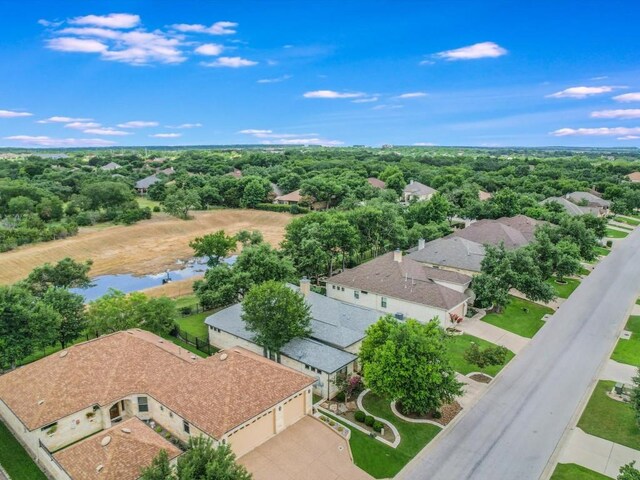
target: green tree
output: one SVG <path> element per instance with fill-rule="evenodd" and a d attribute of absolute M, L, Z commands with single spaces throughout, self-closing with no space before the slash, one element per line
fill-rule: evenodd
<path fill-rule="evenodd" d="M 236 238 L 225 234 L 224 230 L 220 230 L 212 234 L 209 234 L 196 238 L 189 244 L 197 257 L 207 257 L 208 259 L 207 264 L 211 267 L 218 265 L 221 258 L 228 256 L 231 251 L 235 249 L 236 245 Z"/>
<path fill-rule="evenodd" d="M 189 210 L 200 208 L 200 199 L 197 192 L 192 190 L 187 191 L 185 190 L 178 190 L 173 193 L 166 195 L 166 196 L 162 204 L 165 210 L 171 215 L 185 220 L 189 218 Z"/>
<path fill-rule="evenodd" d="M 111 208 L 117 208 L 134 200 L 134 194 L 129 186 L 121 182 L 105 181 L 101 181 L 86 185 L 82 190 L 82 195 L 88 199 L 90 209 L 95 210 L 102 208 L 106 209 Z"/>
<path fill-rule="evenodd" d="M 193 288 L 196 295 L 203 308 L 208 309 L 230 305 L 238 300 L 242 287 L 248 280 L 244 277 L 238 275 L 233 267 L 223 263 L 208 269 L 205 274 L 204 279 L 195 281 Z"/>
<path fill-rule="evenodd" d="M 64 288 L 51 286 L 44 294 L 42 298 L 43 302 L 51 307 L 60 317 L 57 327 L 57 331 L 56 340 L 60 342 L 63 349 L 80 336 L 85 329 L 87 322 L 83 296 L 73 293 Z"/>
<path fill-rule="evenodd" d="M 155 333 L 161 336 L 165 336 L 171 333 L 175 327 L 175 323 L 177 319 L 177 311 L 175 301 L 165 296 L 154 298 L 149 298 L 146 303 L 142 305 L 140 315 L 142 319 L 140 325 L 140 327 Z"/>
<path fill-rule="evenodd" d="M 264 283 L 269 280 L 281 282 L 291 282 L 296 280 L 296 272 L 292 262 L 287 256 L 276 250 L 267 243 L 261 243 L 257 245 L 244 248 L 238 257 L 233 267 L 236 272 L 241 272 L 246 274 L 245 278 L 250 281 L 251 285 Z M 245 286 L 242 293 L 249 288 Z"/>
<path fill-rule="evenodd" d="M 403 411 L 409 413 L 424 414 L 439 411 L 442 405 L 452 402 L 456 397 L 462 394 L 461 384 L 456 380 L 455 373 L 449 362 L 444 333 L 436 319 L 424 324 L 412 319 L 400 322 L 389 314 L 368 328 L 360 350 L 360 357 L 366 386 L 378 395 L 399 402 Z"/>
<path fill-rule="evenodd" d="M 62 201 L 57 197 L 45 197 L 40 201 L 36 207 L 36 210 L 41 219 L 45 221 L 55 221 L 59 220 L 63 217 L 64 211 L 64 205 Z"/>
<path fill-rule="evenodd" d="M 379 176 L 380 180 L 384 181 L 386 184 L 386 188 L 395 191 L 397 195 L 400 195 L 406 185 L 406 181 L 402 172 L 399 167 L 395 166 L 387 166 L 384 170 Z"/>
<path fill-rule="evenodd" d="M 258 179 L 254 179 L 249 181 L 246 185 L 244 189 L 243 196 L 241 201 L 241 205 L 246 208 L 253 208 L 259 203 L 264 201 L 268 193 L 264 187 L 262 182 Z"/>
<path fill-rule="evenodd" d="M 22 216 L 29 213 L 34 213 L 36 206 L 36 202 L 30 198 L 25 196 L 17 196 L 9 199 L 7 211 L 11 215 Z"/>
<path fill-rule="evenodd" d="M 465 360 L 472 364 L 482 368 L 494 365 L 501 365 L 505 363 L 508 351 L 504 346 L 488 346 L 484 349 L 480 349 L 477 343 L 472 342 L 468 349 L 463 354 Z"/>
<path fill-rule="evenodd" d="M 168 455 L 166 450 L 162 449 L 152 461 L 151 465 L 142 469 L 141 473 L 140 480 L 171 480 L 175 479 L 174 470 L 170 463 Z"/>
<path fill-rule="evenodd" d="M 254 333 L 254 341 L 274 354 L 278 354 L 284 345 L 293 339 L 299 337 L 304 337 L 310 334 L 310 324 L 311 320 L 310 307 L 305 301 L 303 296 L 282 283 L 274 281 L 267 281 L 250 289 L 245 296 L 242 303 L 242 317 L 248 330 Z"/>
<path fill-rule="evenodd" d="M 620 469 L 619 474 L 617 477 L 617 480 L 640 480 L 640 471 L 635 468 L 635 461 L 632 461 L 631 463 L 623 465 Z"/>
<path fill-rule="evenodd" d="M 177 478 L 180 480 L 250 480 L 252 477 L 245 467 L 237 463 L 234 454 L 229 445 L 220 445 L 214 448 L 211 440 L 202 436 L 190 438 L 188 449 L 183 455 L 179 457 L 177 465 Z"/>
<path fill-rule="evenodd" d="M 452 212 L 453 207 L 444 195 L 437 193 L 431 197 L 428 201 L 414 203 L 409 206 L 407 212 L 407 216 L 409 225 L 412 225 L 416 223 L 424 225 L 434 223 L 440 223 L 445 221 Z"/>
<path fill-rule="evenodd" d="M 91 281 L 88 276 L 93 261 L 88 260 L 83 263 L 78 262 L 68 257 L 54 264 L 46 263 L 40 267 L 36 267 L 23 282 L 35 295 L 42 295 L 51 287 L 58 287 L 67 289 L 72 288 L 86 288 L 91 286 Z"/>
<path fill-rule="evenodd" d="M 259 244 L 265 241 L 261 232 L 257 230 L 250 231 L 246 230 L 240 230 L 235 236 L 235 240 L 241 243 L 245 247 Z"/>

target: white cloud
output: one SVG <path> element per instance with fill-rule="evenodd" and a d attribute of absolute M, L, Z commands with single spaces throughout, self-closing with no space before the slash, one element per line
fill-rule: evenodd
<path fill-rule="evenodd" d="M 97 40 L 91 39 L 84 39 L 72 37 L 60 37 L 47 40 L 47 48 L 54 50 L 67 52 L 88 53 L 102 53 L 107 51 L 107 45 Z"/>
<path fill-rule="evenodd" d="M 39 24 L 45 27 L 55 27 L 59 26 L 64 22 L 55 21 L 51 21 L 44 19 L 40 19 L 36 22 Z"/>
<path fill-rule="evenodd" d="M 508 54 L 507 50 L 493 42 L 482 42 L 456 49 L 444 51 L 435 54 L 435 57 L 441 58 L 452 61 L 457 60 L 465 60 L 485 58 L 493 58 L 502 56 Z"/>
<path fill-rule="evenodd" d="M 635 102 L 640 101 L 640 92 L 631 92 L 633 93 L 629 93 L 618 95 L 613 97 L 613 99 L 619 102 Z"/>
<path fill-rule="evenodd" d="M 96 37 L 98 38 L 115 40 L 120 39 L 123 32 L 121 31 L 113 30 L 105 28 L 95 27 L 70 27 L 59 30 L 55 33 L 65 35 L 71 35 L 83 37 Z"/>
<path fill-rule="evenodd" d="M 90 128 L 83 131 L 84 133 L 91 134 L 99 135 L 116 136 L 130 135 L 132 133 L 120 130 L 117 130 L 111 127 L 105 127 L 103 128 Z"/>
<path fill-rule="evenodd" d="M 14 135 L 15 136 L 4 137 L 5 140 L 9 140 L 19 142 L 26 146 L 51 147 L 93 147 L 108 146 L 116 144 L 114 141 L 102 139 L 95 139 L 59 138 L 53 138 L 46 136 Z"/>
<path fill-rule="evenodd" d="M 26 117 L 31 116 L 34 114 L 27 112 L 16 111 L 10 110 L 0 110 L 0 118 L 11 118 Z"/>
<path fill-rule="evenodd" d="M 435 63 L 435 62 L 431 60 L 425 60 L 427 59 L 421 61 L 420 60 L 419 65 L 423 66 L 436 64 Z"/>
<path fill-rule="evenodd" d="M 209 56 L 216 56 L 221 54 L 224 48 L 223 45 L 210 43 L 208 44 L 203 44 L 199 46 L 194 50 L 197 54 Z"/>
<path fill-rule="evenodd" d="M 252 66 L 257 65 L 258 62 L 242 58 L 243 57 L 220 57 L 212 62 L 203 62 L 202 65 L 208 67 L 220 67 L 235 68 L 248 67 Z"/>
<path fill-rule="evenodd" d="M 182 134 L 178 133 L 156 133 L 158 134 L 153 134 L 149 135 L 149 137 L 156 138 L 177 138 L 182 136 Z"/>
<path fill-rule="evenodd" d="M 580 86 L 575 87 L 571 87 L 563 90 L 546 96 L 552 98 L 585 98 L 589 96 L 601 94 L 606 93 L 613 91 L 616 87 L 612 86 L 602 86 L 594 87 Z"/>
<path fill-rule="evenodd" d="M 407 99 L 418 98 L 427 96 L 427 93 L 423 92 L 408 92 L 410 93 L 405 93 L 397 96 L 393 98 L 400 99 Z"/>
<path fill-rule="evenodd" d="M 437 145 L 435 143 L 427 142 L 417 142 L 412 145 L 417 146 L 433 146 Z"/>
<path fill-rule="evenodd" d="M 74 121 L 76 122 L 72 122 L 65 125 L 65 128 L 79 129 L 80 130 L 97 128 L 101 127 L 101 123 L 92 122 L 78 121 Z"/>
<path fill-rule="evenodd" d="M 373 97 L 360 98 L 353 100 L 352 99 L 352 103 L 368 103 L 375 102 L 379 100 L 379 97 L 377 96 L 371 96 Z"/>
<path fill-rule="evenodd" d="M 638 135 L 625 135 L 627 136 L 619 137 L 618 136 L 617 140 L 633 140 L 640 139 L 640 136 Z"/>
<path fill-rule="evenodd" d="M 336 140 L 330 140 L 319 138 L 287 138 L 285 139 L 280 139 L 272 141 L 266 141 L 262 143 L 267 144 L 295 145 L 310 145 L 331 146 L 335 146 L 344 144 L 344 142 Z"/>
<path fill-rule="evenodd" d="M 285 81 L 291 78 L 291 75 L 282 75 L 282 76 L 274 78 L 269 78 L 261 79 L 257 80 L 257 83 L 264 84 L 278 83 L 281 82 Z"/>
<path fill-rule="evenodd" d="M 387 110 L 398 109 L 403 108 L 403 105 L 402 105 L 381 104 L 373 107 L 372 106 L 372 110 Z"/>
<path fill-rule="evenodd" d="M 364 93 L 356 92 L 339 92 L 331 90 L 318 90 L 314 91 L 311 91 L 304 93 L 303 97 L 308 98 L 335 99 L 339 99 L 358 98 L 366 96 Z"/>
<path fill-rule="evenodd" d="M 69 20 L 69 23 L 79 25 L 89 25 L 117 29 L 129 29 L 138 26 L 140 22 L 140 17 L 134 14 L 118 13 L 114 13 L 106 15 L 91 15 L 76 17 Z"/>
<path fill-rule="evenodd" d="M 617 135 L 621 136 L 636 135 L 640 135 L 640 127 L 600 127 L 598 128 L 579 128 L 575 129 L 571 128 L 564 128 L 553 131 L 550 135 L 559 136 L 571 136 L 575 135 L 586 136 L 602 136 Z"/>
<path fill-rule="evenodd" d="M 53 116 L 46 119 L 36 121 L 41 124 L 50 123 L 61 123 L 82 122 L 88 122 L 92 120 L 91 118 L 78 118 L 63 116 Z"/>
<path fill-rule="evenodd" d="M 200 123 L 184 123 L 182 124 L 173 126 L 167 125 L 166 128 L 177 129 L 185 129 L 198 128 L 204 126 Z"/>
<path fill-rule="evenodd" d="M 317 133 L 278 133 L 268 129 L 245 129 L 238 132 L 238 133 L 252 136 L 261 139 L 263 144 L 270 145 L 319 145 L 330 146 L 343 144 L 344 142 L 336 140 L 331 140 L 320 138 Z"/>
<path fill-rule="evenodd" d="M 640 118 L 640 109 L 615 109 L 611 110 L 606 110 L 596 111 L 592 112 L 590 116 L 593 118 L 598 118 L 631 119 Z"/>
<path fill-rule="evenodd" d="M 271 134 L 273 130 L 257 129 L 245 129 L 238 132 L 238 133 L 242 134 L 253 135 L 257 136 L 260 135 L 264 135 Z"/>
<path fill-rule="evenodd" d="M 140 128 L 155 127 L 159 125 L 159 123 L 155 121 L 130 121 L 116 125 L 120 128 Z"/>
<path fill-rule="evenodd" d="M 178 31 L 188 33 L 203 33 L 215 35 L 226 35 L 235 34 L 238 23 L 226 21 L 219 21 L 208 27 L 201 24 L 178 24 L 172 25 L 172 28 Z"/>

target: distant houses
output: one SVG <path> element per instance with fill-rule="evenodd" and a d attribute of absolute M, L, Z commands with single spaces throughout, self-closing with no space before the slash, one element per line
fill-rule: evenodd
<path fill-rule="evenodd" d="M 302 197 L 300 189 L 293 191 L 286 194 L 277 196 L 273 202 L 277 204 L 292 205 L 296 205 L 300 202 Z"/>
<path fill-rule="evenodd" d="M 425 201 L 430 199 L 438 191 L 430 187 L 414 180 L 412 180 L 404 187 L 402 194 L 402 201 L 406 202 L 417 201 Z"/>
<path fill-rule="evenodd" d="M 109 163 L 99 168 L 102 170 L 105 171 L 112 171 L 122 168 L 120 167 L 122 166 L 115 162 L 109 162 Z"/>
<path fill-rule="evenodd" d="M 639 183 L 640 181 L 640 172 L 636 171 L 631 173 L 626 176 L 629 181 L 633 183 Z"/>
<path fill-rule="evenodd" d="M 169 167 L 162 170 L 160 170 L 155 174 L 146 177 L 136 182 L 135 187 L 136 191 L 141 195 L 145 195 L 150 187 L 155 184 L 162 180 L 157 174 L 163 174 L 168 176 L 172 175 L 176 172 L 173 167 Z"/>
<path fill-rule="evenodd" d="M 563 197 L 550 197 L 542 201 L 541 204 L 555 203 L 559 204 L 565 212 L 571 216 L 577 216 L 587 214 L 592 214 L 596 216 L 604 216 L 608 214 L 611 202 L 603 199 L 589 192 L 572 192 Z"/>
<path fill-rule="evenodd" d="M 367 177 L 367 181 L 373 188 L 380 189 L 385 189 L 387 184 L 383 181 L 377 178 L 373 177 L 369 177 L 368 179 Z"/>

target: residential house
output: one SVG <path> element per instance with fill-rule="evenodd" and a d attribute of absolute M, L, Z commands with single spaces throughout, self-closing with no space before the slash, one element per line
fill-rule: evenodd
<path fill-rule="evenodd" d="M 232 176 L 236 178 L 240 178 L 243 176 L 242 171 L 236 168 L 232 168 L 234 169 L 230 172 L 225 175 L 227 175 Z"/>
<path fill-rule="evenodd" d="M 277 204 L 282 204 L 289 205 L 298 204 L 301 200 L 302 196 L 301 195 L 300 190 L 295 190 L 295 191 L 282 195 L 277 196 L 273 202 Z"/>
<path fill-rule="evenodd" d="M 113 171 L 118 169 L 121 168 L 121 165 L 120 165 L 115 162 L 109 162 L 109 163 L 99 168 L 104 171 Z"/>
<path fill-rule="evenodd" d="M 0 417 L 49 477 L 58 480 L 100 479 L 135 480 L 139 472 L 158 451 L 165 449 L 172 458 L 179 453 L 165 442 L 151 427 L 159 426 L 176 439 L 186 443 L 190 437 L 203 435 L 211 438 L 215 445 L 228 443 L 238 457 L 250 451 L 311 412 L 313 378 L 264 358 L 240 347 L 234 347 L 203 359 L 154 334 L 137 329 L 133 329 L 103 336 L 74 346 L 0 376 Z"/>
<path fill-rule="evenodd" d="M 422 201 L 429 200 L 437 191 L 430 187 L 414 180 L 412 180 L 404 187 L 402 194 L 402 200 L 407 203 L 411 201 Z"/>
<path fill-rule="evenodd" d="M 373 188 L 380 189 L 385 189 L 387 184 L 383 181 L 377 178 L 373 177 L 368 177 L 367 181 Z"/>
<path fill-rule="evenodd" d="M 479 190 L 478 195 L 478 199 L 481 201 L 486 201 L 492 198 L 494 196 L 490 193 L 482 190 Z"/>
<path fill-rule="evenodd" d="M 582 206 L 572 202 L 566 198 L 562 197 L 550 197 L 540 202 L 541 204 L 556 203 L 560 205 L 565 212 L 571 216 L 577 216 L 587 214 L 592 214 L 599 217 L 602 213 L 601 209 L 596 207 Z"/>
<path fill-rule="evenodd" d="M 640 172 L 636 171 L 626 175 L 627 179 L 633 183 L 639 183 L 640 181 Z"/>
<path fill-rule="evenodd" d="M 611 202 L 589 192 L 570 192 L 565 197 L 572 202 L 578 205 L 591 207 L 599 209 L 601 217 L 607 214 L 611 205 Z"/>
<path fill-rule="evenodd" d="M 155 174 L 154 174 L 140 180 L 135 183 L 135 188 L 140 195 L 145 195 L 150 187 L 160 181 L 160 178 Z"/>
<path fill-rule="evenodd" d="M 311 291 L 309 280 L 303 279 L 299 287 L 288 285 L 291 289 L 301 292 L 310 308 L 312 318 L 311 325 L 312 332 L 308 338 L 297 338 L 287 343 L 281 350 L 278 357 L 275 352 L 270 352 L 254 342 L 254 334 L 246 329 L 242 316 L 242 305 L 238 303 L 215 313 L 204 319 L 209 329 L 209 342 L 219 348 L 226 348 L 231 345 L 239 345 L 251 351 L 279 361 L 282 364 L 315 377 L 314 393 L 325 398 L 331 398 L 339 391 L 334 382 L 337 375 L 344 373 L 350 374 L 358 370 L 357 357 L 367 327 L 376 322 L 383 314 L 375 310 L 352 305 Z"/>
<path fill-rule="evenodd" d="M 426 266 L 408 257 L 403 257 L 402 252 L 398 250 L 383 255 L 351 269 L 346 270 L 326 280 L 327 297 L 357 305 L 377 310 L 383 313 L 395 315 L 399 319 L 412 318 L 425 322 L 437 317 L 443 326 L 448 326 L 452 315 L 465 316 L 467 309 L 467 302 L 472 295 L 467 291 L 472 278 L 460 273 Z"/>
<path fill-rule="evenodd" d="M 411 249 L 407 257 L 428 266 L 470 275 L 475 275 L 481 271 L 481 263 L 486 254 L 485 245 L 497 246 L 503 244 L 507 250 L 512 250 L 528 245 L 535 237 L 535 230 L 541 222 L 523 215 L 512 217 L 504 217 L 494 220 L 487 219 L 474 222 L 463 229 L 457 230 L 450 235 L 430 242 L 419 241 L 417 248 Z"/>

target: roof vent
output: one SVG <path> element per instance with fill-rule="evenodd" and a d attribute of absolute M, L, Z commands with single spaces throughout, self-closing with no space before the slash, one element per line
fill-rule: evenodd
<path fill-rule="evenodd" d="M 120 430 L 124 433 L 129 434 L 131 433 L 131 429 L 127 428 L 123 428 Z"/>
<path fill-rule="evenodd" d="M 107 435 L 101 441 L 101 446 L 106 447 L 111 441 L 111 436 Z"/>
<path fill-rule="evenodd" d="M 191 355 L 191 359 L 196 360 L 197 357 L 195 355 Z"/>
<path fill-rule="evenodd" d="M 229 356 L 225 353 L 222 353 L 220 356 L 220 360 L 223 361 L 227 359 L 228 357 Z"/>
<path fill-rule="evenodd" d="M 42 399 L 38 400 L 37 404 L 40 405 L 41 405 L 45 402 L 43 401 L 45 400 Z"/>
<path fill-rule="evenodd" d="M 104 466 L 101 464 L 96 467 L 96 472 L 99 473 L 103 470 Z"/>
<path fill-rule="evenodd" d="M 62 358 L 67 356 L 68 352 L 68 351 L 65 350 L 60 352 L 59 357 L 61 357 Z"/>
<path fill-rule="evenodd" d="M 163 343 L 165 342 L 161 339 L 160 341 L 159 339 L 159 343 Z"/>

